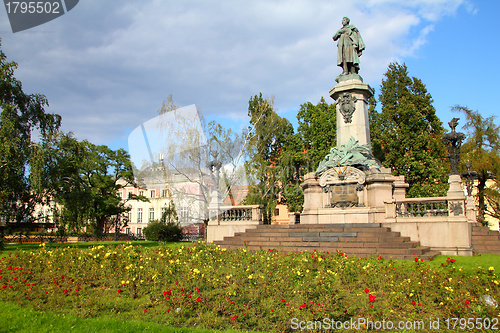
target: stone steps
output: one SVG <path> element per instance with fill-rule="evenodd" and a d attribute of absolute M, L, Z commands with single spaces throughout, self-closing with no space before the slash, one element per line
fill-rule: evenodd
<path fill-rule="evenodd" d="M 475 224 L 472 228 L 472 244 L 473 250 L 475 254 L 483 254 L 487 253 L 500 254 L 500 232 L 490 230 L 488 227 L 481 226 L 480 224 Z"/>
<path fill-rule="evenodd" d="M 251 251 L 268 250 L 274 249 L 289 252 L 315 251 L 324 252 L 342 252 L 348 255 L 355 255 L 359 257 L 367 257 L 380 255 L 386 258 L 413 260 L 418 256 L 427 261 L 439 253 L 430 251 L 429 247 L 420 247 L 419 242 L 411 242 L 409 237 L 401 237 L 399 232 L 393 232 L 388 228 L 376 223 L 347 224 L 303 225 L 260 225 L 254 229 L 250 229 L 243 233 L 237 233 L 232 237 L 227 237 L 223 240 L 214 242 L 222 247 L 230 249 L 245 248 Z"/>

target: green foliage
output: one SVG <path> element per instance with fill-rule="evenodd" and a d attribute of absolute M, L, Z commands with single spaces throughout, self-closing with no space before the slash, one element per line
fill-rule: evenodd
<path fill-rule="evenodd" d="M 332 147 L 336 146 L 336 104 L 327 104 L 322 96 L 320 101 L 315 105 L 310 102 L 302 104 L 297 114 L 298 124 L 298 133 L 303 145 L 302 150 L 305 151 L 305 160 L 310 171 L 315 171 L 319 164 L 328 153 Z"/>
<path fill-rule="evenodd" d="M 480 298 L 486 293 L 498 301 L 500 297 L 498 267 L 489 267 L 481 257 L 475 257 L 476 267 L 461 268 L 461 257 L 447 259 L 440 257 L 438 263 L 417 261 L 408 262 L 347 256 L 342 253 L 284 253 L 272 250 L 251 253 L 243 249 L 232 251 L 198 243 L 193 246 L 174 249 L 165 247 L 145 248 L 125 244 L 116 247 L 100 245 L 89 249 L 49 248 L 42 246 L 36 251 L 13 253 L 0 260 L 3 281 L 0 285 L 0 301 L 21 304 L 26 312 L 32 310 L 49 310 L 62 314 L 90 318 L 114 318 L 135 324 L 136 319 L 146 323 L 152 322 L 175 327 L 192 327 L 223 330 L 228 328 L 269 332 L 290 331 L 292 317 L 306 322 L 329 318 L 340 321 L 348 321 L 366 317 L 372 321 L 402 321 L 424 320 L 428 329 L 428 318 L 441 318 L 441 329 L 445 331 L 444 318 L 498 318 L 500 309 L 485 304 Z"/>
<path fill-rule="evenodd" d="M 461 161 L 462 169 L 465 170 L 464 165 L 468 162 L 472 163 L 471 170 L 477 171 L 477 191 L 476 195 L 478 206 L 478 222 L 486 225 L 485 214 L 498 219 L 500 218 L 500 183 L 497 175 L 500 175 L 500 127 L 494 123 L 495 116 L 485 118 L 477 111 L 472 111 L 466 107 L 458 106 L 454 106 L 452 111 L 463 113 L 466 118 L 463 127 L 467 132 L 466 141 L 462 146 L 461 151 Z M 492 186 L 486 183 L 491 180 L 493 182 Z"/>
<path fill-rule="evenodd" d="M 406 66 L 391 62 L 382 83 L 379 98 L 383 111 L 379 114 L 375 114 L 372 109 L 370 113 L 372 124 L 371 133 L 375 157 L 379 159 L 385 167 L 390 167 L 395 175 L 403 175 L 410 186 L 407 195 L 413 197 L 442 196 L 446 194 L 449 169 L 446 157 L 446 149 L 440 138 L 444 132 L 441 121 L 436 116 L 431 95 L 427 91 L 425 86 L 417 77 L 410 78 Z"/>
<path fill-rule="evenodd" d="M 130 185 L 135 185 L 131 162 L 128 153 L 122 149 L 114 151 L 105 146 L 98 146 L 86 141 L 79 142 L 69 134 L 57 133 L 43 140 L 39 149 L 44 170 L 40 178 L 44 180 L 40 184 L 58 205 L 53 207 L 58 230 L 70 232 L 80 232 L 84 226 L 93 229 L 97 236 L 108 231 L 116 231 L 126 225 L 125 213 L 131 209 L 127 206 L 127 201 L 134 199 L 146 201 L 144 197 L 132 196 L 124 200 L 118 195 L 118 190 Z"/>
<path fill-rule="evenodd" d="M 248 193 L 245 199 L 245 204 L 255 204 L 262 205 L 263 221 L 269 224 L 274 213 L 276 205 L 281 198 L 283 187 L 279 180 L 280 177 L 275 170 L 277 166 L 287 138 L 293 134 L 293 127 L 288 120 L 277 115 L 273 108 L 273 99 L 264 99 L 261 93 L 251 98 L 249 102 L 248 114 L 250 118 L 250 124 L 252 127 L 248 130 L 251 134 L 247 151 L 249 158 L 246 164 L 247 174 L 251 179 L 251 185 Z"/>
<path fill-rule="evenodd" d="M 147 227 L 143 229 L 143 233 L 148 241 L 171 242 L 176 242 L 182 240 L 183 236 L 182 229 L 177 224 L 169 222 L 170 223 L 165 224 L 161 222 L 155 221 L 151 221 Z"/>
<path fill-rule="evenodd" d="M 175 223 L 176 225 L 178 222 L 178 217 L 175 206 L 175 205 L 172 199 L 169 203 L 162 215 L 159 222 L 163 224 Z"/>
<path fill-rule="evenodd" d="M 37 204 L 47 204 L 44 200 L 46 196 L 42 187 L 38 184 L 43 180 L 39 176 L 41 172 L 40 154 L 36 143 L 32 141 L 32 135 L 37 130 L 42 138 L 55 132 L 59 128 L 61 119 L 59 115 L 45 113 L 44 108 L 48 103 L 45 96 L 37 94 L 28 95 L 23 91 L 21 82 L 14 77 L 14 71 L 18 65 L 13 62 L 7 62 L 5 54 L 0 50 L 0 106 L 1 110 L 0 119 L 0 213 L 7 222 L 23 222 L 35 219 L 33 213 Z"/>

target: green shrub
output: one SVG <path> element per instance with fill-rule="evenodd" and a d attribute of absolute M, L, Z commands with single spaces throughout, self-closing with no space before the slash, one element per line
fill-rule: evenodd
<path fill-rule="evenodd" d="M 182 228 L 173 223 L 169 223 L 165 224 L 161 223 L 162 222 L 152 221 L 143 231 L 144 235 L 148 241 L 173 242 L 180 241 L 183 237 Z"/>

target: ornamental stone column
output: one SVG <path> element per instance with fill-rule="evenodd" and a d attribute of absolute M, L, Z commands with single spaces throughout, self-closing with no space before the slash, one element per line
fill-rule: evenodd
<path fill-rule="evenodd" d="M 368 100 L 375 92 L 368 84 L 364 83 L 359 75 L 349 75 L 344 78 L 352 77 L 352 79 L 342 80 L 333 88 L 329 92 L 332 99 L 336 100 L 337 130 L 337 147 L 347 144 L 351 137 L 358 141 L 360 145 L 371 144 L 368 109 Z"/>

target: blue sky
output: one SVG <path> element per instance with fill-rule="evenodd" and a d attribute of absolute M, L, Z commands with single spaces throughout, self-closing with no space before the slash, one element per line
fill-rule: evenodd
<path fill-rule="evenodd" d="M 72 131 L 78 139 L 86 139 L 97 144 L 106 144 L 113 148 L 127 148 L 127 138 L 134 129 L 155 116 L 163 101 L 171 94 L 178 106 L 196 105 L 209 121 L 214 119 L 237 130 L 248 124 L 247 111 L 249 97 L 262 92 L 265 97 L 274 96 L 278 113 L 296 124 L 296 113 L 302 103 L 309 101 L 316 103 L 322 96 L 331 101 L 328 94 L 341 70 L 336 64 L 336 45 L 330 37 L 341 27 L 342 16 L 350 16 L 352 24 L 358 27 L 366 45 L 361 61 L 360 75 L 378 92 L 388 64 L 395 61 L 407 64 L 410 75 L 421 79 L 433 97 L 438 117 L 446 124 L 453 116 L 449 108 L 457 104 L 479 111 L 485 116 L 497 113 L 495 93 L 500 70 L 497 62 L 500 2 L 469 0 L 341 0 L 289 0 L 221 1 L 191 0 L 180 1 L 84 0 L 66 14 L 50 22 L 22 32 L 12 33 L 5 10 L 0 8 L 0 34 L 3 52 L 20 66 L 14 75 L 23 82 L 25 92 L 46 94 L 50 104 L 47 111 L 63 115 L 63 131 Z"/>

